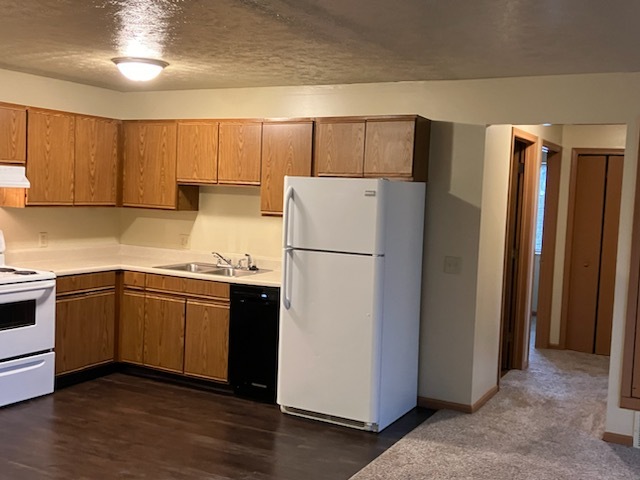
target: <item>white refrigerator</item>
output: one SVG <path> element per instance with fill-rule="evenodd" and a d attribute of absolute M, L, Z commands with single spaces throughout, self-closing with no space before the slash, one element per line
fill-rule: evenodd
<path fill-rule="evenodd" d="M 418 350 L 425 192 L 425 184 L 377 179 L 285 177 L 283 252 L 278 369 L 277 402 L 283 412 L 376 432 L 382 430 L 417 405 Z"/>

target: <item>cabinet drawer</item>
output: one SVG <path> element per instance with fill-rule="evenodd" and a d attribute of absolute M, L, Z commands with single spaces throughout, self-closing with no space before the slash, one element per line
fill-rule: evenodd
<path fill-rule="evenodd" d="M 185 293 L 201 296 L 217 298 L 228 300 L 230 295 L 229 290 L 229 283 L 191 279 L 185 279 Z"/>
<path fill-rule="evenodd" d="M 146 288 L 152 290 L 157 290 L 181 293 L 183 293 L 185 289 L 185 278 L 177 277 L 165 275 L 146 274 Z"/>
<path fill-rule="evenodd" d="M 75 293 L 85 291 L 101 289 L 107 288 L 111 288 L 115 286 L 115 272 L 111 271 L 112 272 L 104 272 L 74 275 L 58 277 L 56 284 L 57 294 L 59 295 L 72 292 Z"/>
<path fill-rule="evenodd" d="M 128 287 L 133 287 L 144 288 L 145 284 L 145 273 L 126 271 L 125 270 L 123 278 L 124 285 Z"/>

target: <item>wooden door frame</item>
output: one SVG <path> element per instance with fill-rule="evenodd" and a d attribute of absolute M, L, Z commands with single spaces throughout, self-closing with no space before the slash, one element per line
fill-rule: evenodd
<path fill-rule="evenodd" d="M 571 256 L 574 232 L 573 230 L 576 194 L 577 172 L 577 162 L 580 155 L 625 155 L 625 149 L 617 148 L 573 148 L 571 158 L 569 190 L 566 231 L 564 258 L 564 266 L 562 278 L 562 294 L 560 324 L 560 339 L 558 347 L 561 349 L 566 349 L 567 314 L 569 298 L 569 276 L 571 268 Z"/>
<path fill-rule="evenodd" d="M 557 219 L 560 185 L 560 170 L 562 158 L 562 146 L 543 140 L 542 145 L 548 149 L 547 162 L 547 186 L 545 194 L 545 200 L 543 224 L 543 234 L 538 285 L 538 292 L 535 348 L 548 348 L 550 343 L 550 332 L 553 291 L 553 281 L 555 257 L 557 225 Z M 551 161 L 558 166 L 556 182 L 549 189 L 550 167 Z"/>
<path fill-rule="evenodd" d="M 536 209 L 537 204 L 541 149 L 540 138 L 513 126 L 510 156 L 509 181 L 507 198 L 508 202 L 505 231 L 506 233 L 504 251 L 503 272 L 507 272 L 511 254 L 508 236 L 509 232 L 510 219 L 514 212 L 510 201 L 515 187 L 512 183 L 514 164 L 513 158 L 515 141 L 526 143 L 525 154 L 524 182 L 522 194 L 522 218 L 521 229 L 519 233 L 521 246 L 517 261 L 518 265 L 515 293 L 516 297 L 514 339 L 514 354 L 511 369 L 526 369 L 528 365 L 528 350 L 534 262 L 534 248 Z M 498 383 L 501 375 L 502 355 L 502 337 L 505 320 L 505 307 L 508 278 L 503 274 L 503 284 L 500 335 L 500 352 L 498 360 Z"/>

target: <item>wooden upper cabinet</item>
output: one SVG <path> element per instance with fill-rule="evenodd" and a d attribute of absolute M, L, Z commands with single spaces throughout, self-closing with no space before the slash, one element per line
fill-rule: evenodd
<path fill-rule="evenodd" d="M 430 138 L 430 120 L 417 116 L 406 116 L 408 117 L 372 118 L 367 119 L 364 164 L 364 175 L 368 177 L 394 177 L 417 181 L 427 181 L 428 173 L 428 162 Z"/>
<path fill-rule="evenodd" d="M 175 209 L 177 205 L 176 158 L 177 123 L 173 121 L 158 121 L 154 122 L 132 121 L 124 123 L 123 198 L 123 205 L 154 208 Z"/>
<path fill-rule="evenodd" d="M 261 161 L 262 122 L 221 122 L 219 128 L 218 184 L 260 185 Z"/>
<path fill-rule="evenodd" d="M 107 119 L 77 115 L 75 125 L 75 176 L 74 183 L 75 187 L 74 198 L 74 205 L 116 205 L 117 198 L 118 152 L 119 121 Z"/>
<path fill-rule="evenodd" d="M 418 181 L 427 181 L 430 129 L 430 121 L 422 117 L 405 115 L 401 116 L 316 118 L 314 176 L 377 177 L 386 177 Z"/>
<path fill-rule="evenodd" d="M 358 177 L 363 176 L 363 170 L 365 139 L 365 120 L 348 121 L 337 118 L 333 119 L 318 119 L 316 123 L 315 140 L 314 176 L 335 176 Z"/>
<path fill-rule="evenodd" d="M 262 153 L 261 196 L 261 210 L 263 214 L 272 215 L 281 215 L 283 210 L 284 175 L 299 176 L 311 176 L 313 123 L 309 121 L 292 123 L 264 123 L 263 128 Z"/>
<path fill-rule="evenodd" d="M 31 188 L 27 192 L 27 205 L 73 205 L 74 197 L 74 157 L 75 115 L 68 113 L 34 109 L 28 109 L 28 133 L 26 174 L 31 183 Z"/>
<path fill-rule="evenodd" d="M 179 183 L 196 184 L 210 184 L 217 183 L 218 173 L 218 122 L 204 121 L 179 121 L 177 128 L 177 179 Z"/>
<path fill-rule="evenodd" d="M 0 103 L 0 163 L 11 164 L 24 164 L 26 159 L 27 118 L 27 111 L 26 107 Z"/>
<path fill-rule="evenodd" d="M 410 177 L 412 173 L 413 151 L 415 132 L 415 122 L 408 120 L 403 121 L 367 121 L 366 131 L 364 171 L 365 176 L 382 176 L 389 175 Z"/>

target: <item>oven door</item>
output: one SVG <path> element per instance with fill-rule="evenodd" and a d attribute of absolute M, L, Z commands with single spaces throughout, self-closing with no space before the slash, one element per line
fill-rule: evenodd
<path fill-rule="evenodd" d="M 0 361 L 40 352 L 53 350 L 55 341 L 55 280 L 38 281 L 0 285 Z"/>

